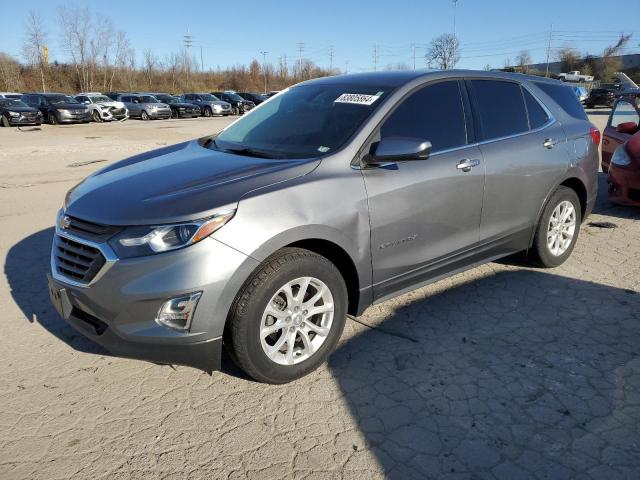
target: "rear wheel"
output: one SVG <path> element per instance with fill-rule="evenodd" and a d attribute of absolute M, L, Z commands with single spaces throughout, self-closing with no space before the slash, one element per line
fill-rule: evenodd
<path fill-rule="evenodd" d="M 148 114 L 144 109 L 141 113 L 141 120 L 146 121 L 150 118 Z"/>
<path fill-rule="evenodd" d="M 567 187 L 560 186 L 552 196 L 546 205 L 536 231 L 532 250 L 530 252 L 530 258 L 537 265 L 543 267 L 555 267 L 560 265 L 568 259 L 574 248 L 578 237 L 581 221 L 581 207 L 579 199 L 575 191 Z"/>
<path fill-rule="evenodd" d="M 5 116 L 3 116 L 2 115 L 1 120 L 2 127 L 11 127 L 9 119 Z"/>
<path fill-rule="evenodd" d="M 344 281 L 338 270 L 329 260 L 312 252 L 296 248 L 286 248 L 266 260 L 247 281 L 234 301 L 228 320 L 225 336 L 225 346 L 238 366 L 257 381 L 276 384 L 289 382 L 308 374 L 322 364 L 336 346 L 344 328 L 347 302 L 347 293 Z"/>

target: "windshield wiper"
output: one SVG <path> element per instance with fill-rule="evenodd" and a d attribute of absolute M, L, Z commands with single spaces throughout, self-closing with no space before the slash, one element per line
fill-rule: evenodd
<path fill-rule="evenodd" d="M 273 159 L 280 158 L 269 153 L 247 147 L 240 147 L 238 148 L 225 148 L 221 150 L 244 156 L 269 159 Z M 217 145 L 214 140 L 214 144 L 217 148 Z"/>

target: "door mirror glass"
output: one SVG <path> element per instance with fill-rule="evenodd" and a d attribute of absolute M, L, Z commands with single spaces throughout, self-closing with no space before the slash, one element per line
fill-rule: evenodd
<path fill-rule="evenodd" d="M 384 162 L 395 161 L 418 160 L 427 159 L 430 155 L 432 146 L 429 141 L 422 139 L 410 137 L 395 137 L 383 138 L 374 148 L 372 154 L 367 157 L 366 162 L 374 164 Z"/>
<path fill-rule="evenodd" d="M 638 124 L 634 122 L 624 122 L 619 124 L 618 124 L 616 128 L 617 132 L 627 134 L 634 134 L 638 129 Z"/>

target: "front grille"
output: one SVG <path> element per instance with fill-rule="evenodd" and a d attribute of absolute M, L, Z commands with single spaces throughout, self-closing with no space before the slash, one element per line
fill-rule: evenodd
<path fill-rule="evenodd" d="M 89 283 L 106 263 L 106 261 L 99 249 L 62 236 L 56 235 L 54 242 L 54 253 L 55 267 L 60 274 L 72 280 L 83 283 Z"/>
<path fill-rule="evenodd" d="M 71 216 L 67 216 L 69 221 L 68 226 L 63 230 L 65 230 L 78 236 L 97 242 L 103 242 L 107 240 L 117 233 L 121 231 L 120 227 L 109 226 L 85 221 Z"/>

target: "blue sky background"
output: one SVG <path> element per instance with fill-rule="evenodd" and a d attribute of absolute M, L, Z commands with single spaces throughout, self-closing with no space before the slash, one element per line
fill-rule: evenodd
<path fill-rule="evenodd" d="M 330 46 L 334 48 L 334 67 L 355 72 L 373 69 L 373 46 L 379 45 L 378 69 L 401 62 L 413 66 L 412 43 L 416 44 L 417 68 L 425 68 L 424 55 L 426 46 L 433 37 L 453 30 L 453 0 L 409 1 L 402 0 L 318 1 L 244 1 L 226 2 L 195 0 L 170 1 L 166 0 L 115 0 L 71 3 L 63 0 L 0 0 L 0 17 L 3 25 L 0 50 L 20 58 L 21 46 L 25 36 L 25 19 L 29 8 L 40 10 L 48 25 L 51 60 L 66 60 L 66 53 L 60 48 L 55 8 L 61 4 L 88 5 L 95 14 L 110 16 L 117 28 L 125 30 L 140 59 L 145 49 L 150 48 L 161 58 L 180 49 L 187 30 L 194 36 L 193 54 L 199 58 L 202 45 L 204 68 L 224 67 L 261 58 L 260 51 L 268 50 L 267 61 L 277 64 L 279 56 L 287 54 L 290 66 L 297 58 L 297 42 L 304 42 L 303 56 L 324 67 L 328 67 Z M 617 2 L 610 0 L 510 0 L 458 0 L 456 26 L 461 45 L 460 68 L 502 67 L 507 58 L 515 59 L 521 49 L 529 50 L 535 63 L 545 61 L 549 29 L 553 23 L 552 60 L 558 48 L 569 45 L 583 52 L 598 54 L 622 32 L 635 32 L 626 53 L 640 53 L 640 0 Z"/>

